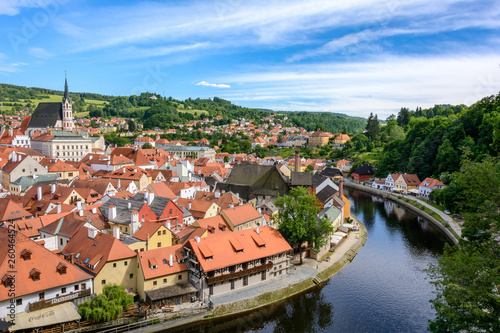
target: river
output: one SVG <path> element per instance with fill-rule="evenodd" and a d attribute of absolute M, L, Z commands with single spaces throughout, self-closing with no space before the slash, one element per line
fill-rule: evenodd
<path fill-rule="evenodd" d="M 202 325 L 192 325 L 172 331 L 187 332 L 279 332 L 287 333 L 306 332 L 343 332 L 347 333 L 380 332 L 427 332 L 428 320 L 435 315 L 429 302 L 434 296 L 433 287 L 426 278 L 425 270 L 429 263 L 436 263 L 446 241 L 444 237 L 429 223 L 389 201 L 385 201 L 375 196 L 351 190 L 345 193 L 351 201 L 351 212 L 364 223 L 368 231 L 368 237 L 365 245 L 351 263 L 330 279 L 327 284 L 272 306 L 265 307 L 243 316 L 239 315 L 231 318 L 217 319 Z"/>

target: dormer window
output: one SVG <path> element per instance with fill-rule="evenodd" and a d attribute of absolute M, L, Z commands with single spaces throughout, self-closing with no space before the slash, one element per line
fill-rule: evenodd
<path fill-rule="evenodd" d="M 29 274 L 33 281 L 37 281 L 41 279 L 40 278 L 41 273 L 38 269 L 34 268 L 30 271 L 30 273 Z"/>
<path fill-rule="evenodd" d="M 2 277 L 1 281 L 2 283 L 5 287 L 9 287 L 13 284 L 14 280 L 13 276 L 6 274 Z"/>
<path fill-rule="evenodd" d="M 30 250 L 26 249 L 25 249 L 21 252 L 21 256 L 25 261 L 27 260 L 31 260 L 31 256 L 32 252 Z"/>
<path fill-rule="evenodd" d="M 63 263 L 59 263 L 56 268 L 60 275 L 62 275 L 66 274 L 67 266 Z"/>

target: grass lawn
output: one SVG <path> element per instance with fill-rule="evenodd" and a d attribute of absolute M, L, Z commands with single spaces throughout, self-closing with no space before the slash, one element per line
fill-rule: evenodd
<path fill-rule="evenodd" d="M 83 117 L 87 117 L 89 114 L 89 113 L 87 110 L 86 112 L 82 112 L 76 113 L 75 112 L 74 117 L 79 118 Z"/>
<path fill-rule="evenodd" d="M 372 164 L 376 165 L 381 160 L 382 156 L 383 148 L 381 147 L 377 147 L 371 152 L 366 152 L 359 154 L 354 155 L 353 157 L 368 161 L 371 165 Z"/>
<path fill-rule="evenodd" d="M 194 109 L 189 109 L 177 108 L 177 111 L 180 112 L 185 113 L 189 113 L 194 115 L 194 114 L 196 111 L 198 115 L 204 114 L 208 114 L 208 111 L 204 110 Z"/>
<path fill-rule="evenodd" d="M 48 94 L 49 98 L 39 99 L 21 99 L 20 102 L 22 103 L 26 103 L 30 102 L 33 104 L 37 105 L 41 102 L 61 102 L 62 100 L 62 96 L 58 95 L 49 95 Z M 87 104 L 103 105 L 108 102 L 102 100 L 86 99 L 85 100 Z"/>

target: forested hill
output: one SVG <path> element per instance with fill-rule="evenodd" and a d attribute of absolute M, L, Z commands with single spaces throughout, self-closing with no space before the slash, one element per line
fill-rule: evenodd
<path fill-rule="evenodd" d="M 264 117 L 273 114 L 280 118 L 288 117 L 291 126 L 300 126 L 309 131 L 315 130 L 318 124 L 322 124 L 325 130 L 334 133 L 341 132 L 345 127 L 349 133 L 358 133 L 363 131 L 366 125 L 366 119 L 357 117 L 350 117 L 344 114 L 300 112 L 276 112 L 266 109 L 247 108 L 233 104 L 229 101 L 216 97 L 212 99 L 189 98 L 183 101 L 168 97 L 163 97 L 159 94 L 145 93 L 129 96 L 112 96 L 89 93 L 69 93 L 73 101 L 73 108 L 75 113 L 88 112 L 89 117 L 114 117 L 133 118 L 138 122 L 143 123 L 145 129 L 164 128 L 171 128 L 176 124 L 204 118 L 215 119 L 218 115 L 223 118 L 215 120 L 214 125 L 221 125 L 228 124 L 234 119 L 244 118 L 250 120 L 259 125 Z M 30 88 L 6 84 L 0 84 L 0 102 L 17 109 L 27 106 L 33 111 L 37 103 L 43 101 L 53 101 L 49 98 L 63 95 L 63 91 L 38 88 Z"/>

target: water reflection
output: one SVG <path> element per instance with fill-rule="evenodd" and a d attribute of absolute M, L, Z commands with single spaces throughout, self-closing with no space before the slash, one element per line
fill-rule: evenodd
<path fill-rule="evenodd" d="M 247 314 L 220 319 L 216 319 L 206 323 L 181 328 L 171 332 L 289 332 L 426 332 L 428 320 L 435 315 L 428 301 L 433 298 L 433 288 L 426 279 L 425 269 L 429 263 L 435 263 L 444 246 L 445 238 L 427 222 L 391 202 L 359 192 L 345 191 L 351 202 L 351 211 L 366 225 L 368 232 L 368 239 L 364 247 L 352 262 L 330 280 L 325 286 L 297 296 L 276 305 L 265 307 Z"/>

